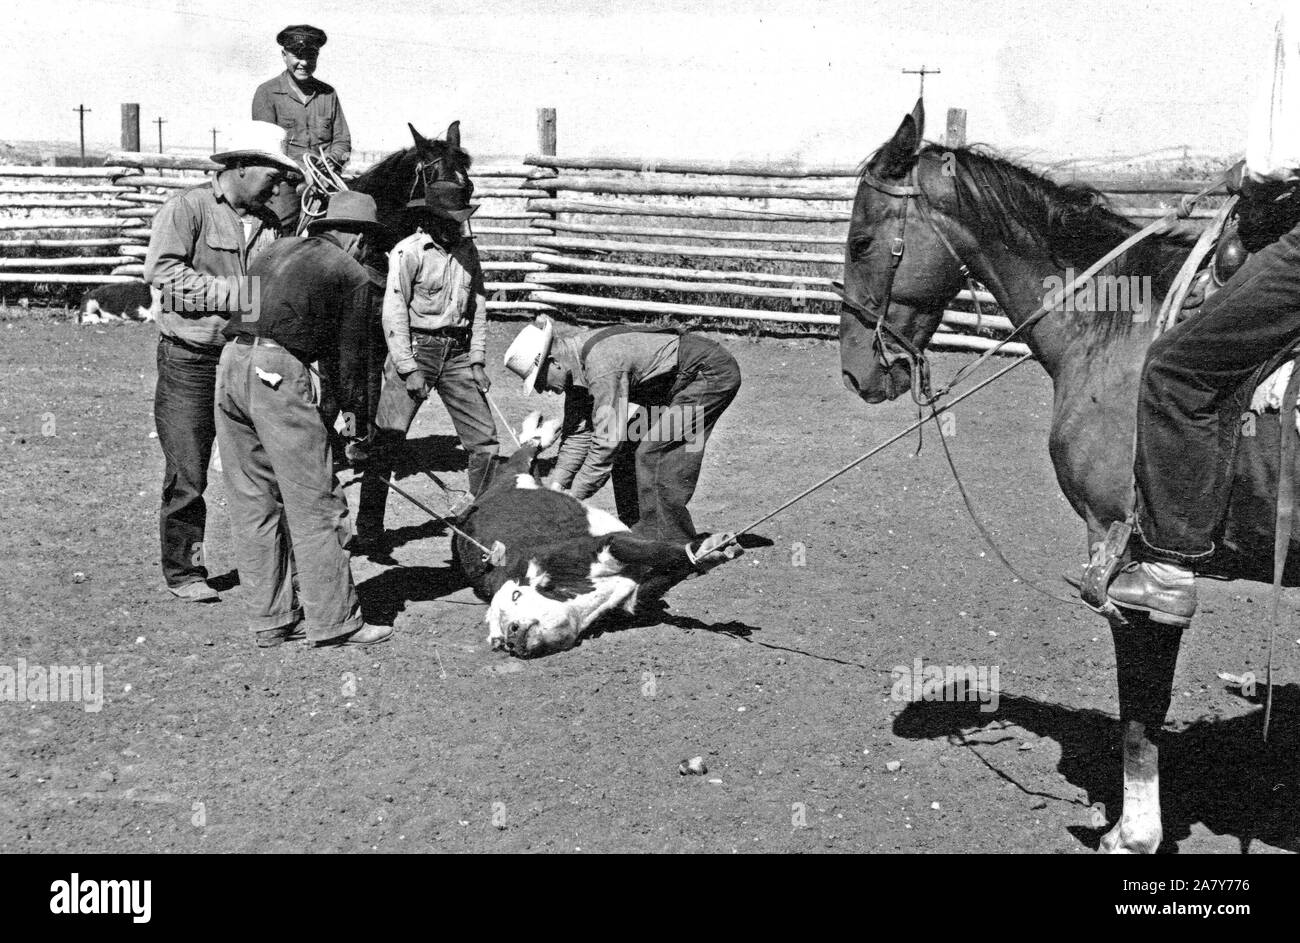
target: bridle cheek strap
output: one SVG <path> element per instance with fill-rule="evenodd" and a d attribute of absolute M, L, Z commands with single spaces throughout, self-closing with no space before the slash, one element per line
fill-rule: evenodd
<path fill-rule="evenodd" d="M 906 184 L 891 184 L 876 178 L 867 170 L 862 173 L 862 181 L 877 191 L 904 200 L 897 230 L 890 247 L 890 265 L 887 273 L 883 301 L 878 312 L 873 312 L 841 293 L 844 308 L 874 330 L 873 344 L 879 363 L 887 369 L 900 357 L 907 360 L 913 377 L 912 397 L 919 406 L 931 405 L 936 398 L 932 392 L 930 382 L 930 367 L 924 352 L 890 325 L 888 319 L 895 273 L 902 260 L 905 249 L 905 233 L 908 211 L 914 197 L 918 213 L 956 263 L 975 304 L 977 317 L 983 320 L 972 275 L 951 242 L 934 221 L 927 208 L 924 191 L 919 184 L 918 164 L 913 163 Z M 902 353 L 896 354 L 891 352 L 886 341 L 886 335 Z"/>
<path fill-rule="evenodd" d="M 913 165 L 907 185 L 890 184 L 873 177 L 868 170 L 863 172 L 863 180 L 874 189 L 903 200 L 895 236 L 891 240 L 889 266 L 887 270 L 882 300 L 874 312 L 840 292 L 844 308 L 873 330 L 873 349 L 878 361 L 885 369 L 890 369 L 899 358 L 906 360 L 912 377 L 911 391 L 914 401 L 920 406 L 932 401 L 929 363 L 923 352 L 888 322 L 895 275 L 905 253 L 905 236 L 908 213 L 913 197 L 917 197 L 918 211 L 921 210 L 923 192 L 918 183 L 916 166 Z M 891 349 L 890 342 L 899 353 Z"/>

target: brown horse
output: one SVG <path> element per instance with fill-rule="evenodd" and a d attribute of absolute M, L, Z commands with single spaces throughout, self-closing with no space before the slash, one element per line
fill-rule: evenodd
<path fill-rule="evenodd" d="M 349 183 L 351 189 L 368 194 L 376 200 L 378 219 L 385 225 L 387 232 L 376 249 L 385 254 L 397 241 L 414 232 L 420 216 L 405 209 L 409 201 L 423 197 L 427 186 L 436 182 L 453 181 L 473 191 L 473 184 L 468 177 L 473 158 L 461 145 L 460 121 L 453 121 L 447 128 L 445 139 L 428 139 L 408 123 L 415 146 L 388 155 Z"/>
<path fill-rule="evenodd" d="M 1107 208 L 1098 191 L 1083 186 L 1061 186 L 1003 159 L 978 150 L 923 145 L 923 117 L 919 106 L 865 165 L 855 199 L 847 242 L 840 334 L 843 378 L 847 386 L 870 404 L 908 393 L 913 381 L 909 359 L 922 352 L 939 326 L 944 307 L 963 286 L 967 272 L 987 287 L 1014 324 L 1022 324 L 1065 279 L 1068 268 L 1081 272 L 1136 231 L 1132 224 Z M 1094 313 L 1054 310 L 1022 335 L 1055 386 L 1049 449 L 1059 485 L 1087 526 L 1088 548 L 1103 540 L 1110 523 L 1126 519 L 1134 499 L 1132 470 L 1138 384 L 1145 353 L 1155 333 L 1155 311 L 1134 309 Z M 1102 840 L 1104 851 L 1153 853 L 1161 842 L 1157 737 L 1167 713 L 1181 632 L 1133 612 L 1128 620 L 1111 620 L 1117 663 L 1124 773 L 1124 813 Z M 1189 250 L 1187 235 L 1151 238 L 1125 253 L 1105 271 L 1118 278 L 1147 278 L 1157 304 Z"/>

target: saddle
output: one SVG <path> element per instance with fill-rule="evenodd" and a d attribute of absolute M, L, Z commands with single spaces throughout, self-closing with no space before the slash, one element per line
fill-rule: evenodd
<path fill-rule="evenodd" d="M 1179 311 L 1173 320 L 1175 324 L 1191 316 L 1244 265 L 1251 253 L 1245 246 L 1239 233 L 1238 218 L 1234 216 L 1227 221 L 1210 257 L 1210 263 L 1196 273 Z"/>

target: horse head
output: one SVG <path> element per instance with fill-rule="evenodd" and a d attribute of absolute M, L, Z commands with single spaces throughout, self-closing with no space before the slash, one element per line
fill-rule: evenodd
<path fill-rule="evenodd" d="M 413 232 L 419 219 L 407 211 L 407 203 L 423 198 L 429 184 L 452 181 L 466 189 L 468 197 L 473 192 L 473 184 L 469 177 L 472 157 L 461 145 L 460 121 L 453 121 L 448 127 L 444 139 L 431 139 L 424 136 L 412 125 L 408 123 L 415 146 L 391 154 L 357 177 L 351 184 L 351 189 L 370 194 L 376 201 L 379 220 L 386 225 L 394 242 Z"/>
<path fill-rule="evenodd" d="M 894 136 L 865 162 L 854 202 L 846 247 L 840 328 L 842 374 L 847 387 L 871 404 L 898 397 L 912 388 L 911 354 L 924 349 L 939 326 L 945 305 L 962 286 L 962 267 L 924 214 L 923 199 L 937 206 L 953 188 L 952 180 L 945 180 L 943 156 L 923 147 L 924 115 L 920 100 L 912 113 L 904 117 Z"/>

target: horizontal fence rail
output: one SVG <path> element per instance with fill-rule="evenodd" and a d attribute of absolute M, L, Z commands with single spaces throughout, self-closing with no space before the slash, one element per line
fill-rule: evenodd
<path fill-rule="evenodd" d="M 483 261 L 490 311 L 498 314 L 573 313 L 601 319 L 665 319 L 688 325 L 833 330 L 839 322 L 839 299 L 830 286 L 842 273 L 845 237 L 859 170 L 857 165 L 803 165 L 788 161 L 733 161 L 529 155 L 518 163 L 474 167 L 476 213 L 472 225 Z M 0 286 L 83 286 L 140 280 L 152 221 L 163 203 L 184 188 L 203 183 L 220 166 L 201 156 L 113 151 L 102 168 L 0 166 Z M 984 351 L 1012 330 L 988 291 L 961 291 L 932 343 L 941 348 Z M 1167 214 L 1182 195 L 1199 191 L 1202 181 L 1130 176 L 1088 181 L 1113 197 L 1116 211 L 1138 222 Z M 1012 355 L 1028 352 L 1023 344 L 1010 343 L 1003 349 Z M 1213 211 L 1200 210 L 1192 219 L 1207 219 Z"/>

